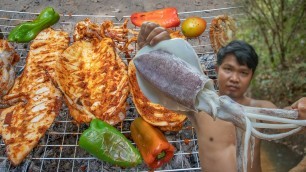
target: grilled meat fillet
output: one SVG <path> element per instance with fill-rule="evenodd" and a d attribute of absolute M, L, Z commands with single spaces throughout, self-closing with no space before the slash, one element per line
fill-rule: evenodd
<path fill-rule="evenodd" d="M 81 123 L 89 123 L 92 119 L 97 118 L 107 122 L 113 126 L 125 118 L 126 110 L 126 100 L 129 92 L 128 83 L 127 67 L 123 62 L 116 52 L 114 46 L 114 42 L 109 38 L 103 38 L 102 40 L 94 39 L 90 41 L 82 40 L 74 42 L 69 48 L 67 48 L 57 61 L 56 70 L 56 79 L 60 88 L 64 94 L 66 103 L 68 105 L 70 113 L 76 122 Z"/>
<path fill-rule="evenodd" d="M 216 54 L 220 48 L 225 46 L 226 45 L 231 41 L 235 39 L 235 35 L 237 30 L 236 22 L 235 21 L 231 16 L 225 15 L 219 15 L 212 19 L 211 24 L 209 30 L 209 36 L 212 48 Z"/>
<path fill-rule="evenodd" d="M 62 103 L 60 91 L 53 85 L 52 78 L 54 75 L 54 67 L 56 60 L 61 53 L 68 47 L 69 39 L 68 33 L 60 31 L 55 31 L 49 28 L 43 31 L 38 35 L 30 46 L 30 50 L 28 54 L 25 68 L 21 76 L 17 78 L 13 87 L 8 96 L 22 97 L 27 102 L 20 102 L 2 111 L 0 118 L 0 128 L 2 128 L 2 135 L 6 148 L 7 155 L 13 165 L 19 165 L 23 160 L 32 150 L 38 143 L 40 139 L 53 122 L 55 118 L 58 114 Z"/>
<path fill-rule="evenodd" d="M 138 112 L 143 118 L 145 120 L 149 123 L 160 128 L 161 130 L 168 131 L 177 131 L 181 129 L 183 123 L 186 119 L 186 115 L 179 114 L 169 110 L 162 106 L 149 101 L 144 95 L 141 91 L 140 86 L 139 88 L 136 76 L 136 69 L 134 64 L 132 60 L 129 64 L 128 71 L 130 88 L 133 100 L 134 103 Z"/>
<path fill-rule="evenodd" d="M 0 108 L 2 108 L 6 107 L 7 102 L 4 102 L 2 99 L 3 96 L 7 94 L 12 87 L 14 83 L 15 79 L 15 74 L 14 65 L 18 62 L 20 58 L 18 54 L 17 54 L 12 46 L 6 40 L 0 39 L 0 89 L 1 87 L 0 94 Z"/>

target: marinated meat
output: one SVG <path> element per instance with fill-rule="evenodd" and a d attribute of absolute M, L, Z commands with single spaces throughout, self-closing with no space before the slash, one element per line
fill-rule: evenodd
<path fill-rule="evenodd" d="M 2 137 L 6 146 L 7 155 L 12 164 L 16 165 L 20 164 L 23 160 L 32 150 L 38 143 L 40 139 L 53 122 L 55 118 L 59 113 L 62 101 L 61 92 L 53 85 L 52 78 L 54 75 L 54 67 L 56 60 L 61 53 L 68 47 L 69 39 L 68 33 L 60 31 L 55 31 L 51 29 L 46 29 L 39 34 L 30 46 L 30 50 L 28 54 L 25 68 L 21 76 L 17 78 L 12 90 L 9 92 L 8 96 L 15 97 L 22 97 L 27 102 L 20 102 L 2 111 L 0 118 L 0 126 Z"/>
<path fill-rule="evenodd" d="M 20 58 L 18 54 L 17 54 L 12 46 L 6 40 L 0 39 L 0 89 L 1 87 L 0 94 L 0 108 L 4 108 L 7 107 L 9 102 L 4 101 L 3 102 L 2 97 L 7 94 L 12 87 L 14 83 L 15 79 L 15 74 L 14 65 L 18 62 Z"/>
<path fill-rule="evenodd" d="M 76 122 L 81 123 L 89 123 L 92 119 L 97 118 L 107 122 L 113 126 L 124 119 L 126 114 L 126 100 L 129 93 L 127 70 L 127 66 L 123 62 L 116 52 L 114 46 L 113 40 L 109 38 L 104 38 L 101 40 L 96 39 L 88 40 L 82 40 L 74 42 L 70 47 L 66 49 L 57 61 L 56 70 L 56 79 L 60 88 L 64 94 L 66 103 L 68 105 L 70 113 Z"/>

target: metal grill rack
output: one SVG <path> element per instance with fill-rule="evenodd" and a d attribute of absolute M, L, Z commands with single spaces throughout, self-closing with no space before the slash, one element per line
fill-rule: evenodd
<path fill-rule="evenodd" d="M 86 125 L 79 125 L 74 124 L 67 108 L 64 104 L 59 115 L 44 136 L 22 164 L 16 167 L 11 165 L 5 154 L 5 146 L 0 135 L 0 172 L 5 171 L 29 171 L 33 172 L 40 171 L 147 171 L 149 170 L 144 163 L 134 168 L 130 168 L 124 169 L 110 165 L 97 159 L 79 148 L 78 144 L 78 140 L 81 134 L 87 127 Z M 166 137 L 176 148 L 175 154 L 171 162 L 156 171 L 200 171 L 201 169 L 199 162 L 197 140 L 196 134 L 189 121 L 187 120 L 182 130 L 178 132 L 166 132 Z M 207 21 L 207 27 L 205 32 L 199 37 L 195 39 L 187 39 L 196 51 L 201 60 L 204 72 L 211 78 L 216 79 L 213 67 L 211 69 L 211 64 L 215 64 L 215 58 L 205 58 L 208 56 L 214 56 L 210 43 L 208 33 L 211 20 L 216 16 L 222 14 L 227 14 L 234 17 L 239 15 L 239 7 L 228 7 L 215 9 L 197 11 L 179 12 L 179 16 L 182 21 L 191 16 L 200 16 Z M 123 18 L 118 18 L 114 16 L 86 15 L 74 15 L 62 14 L 60 20 L 53 28 L 67 31 L 72 36 L 73 30 L 76 22 L 89 18 L 94 22 L 101 23 L 105 20 L 109 20 L 113 21 L 115 25 L 121 25 L 125 19 L 129 19 L 129 16 L 123 16 Z M 32 20 L 37 16 L 37 13 L 0 10 L 0 28 L 4 38 L 7 38 L 8 34 L 13 27 L 22 22 Z M 129 105 L 127 111 L 127 118 L 119 125 L 115 127 L 129 138 L 130 131 L 129 130 L 130 123 L 138 116 L 137 112 L 130 97 L 127 101 Z M 19 75 L 22 71 L 29 48 L 28 44 L 13 44 L 16 50 L 20 55 L 21 59 L 17 66 L 17 71 Z M 131 55 L 134 56 L 136 52 L 136 44 L 134 50 Z M 129 23 L 129 28 L 135 27 Z M 125 58 L 123 54 L 120 54 L 122 58 Z M 210 67 L 207 67 L 207 63 L 210 64 Z M 134 28 L 136 31 L 140 28 Z"/>

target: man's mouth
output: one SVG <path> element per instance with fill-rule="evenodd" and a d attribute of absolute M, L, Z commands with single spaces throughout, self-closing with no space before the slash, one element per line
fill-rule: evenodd
<path fill-rule="evenodd" d="M 237 86 L 230 85 L 226 87 L 229 89 L 227 90 L 232 91 L 236 91 L 240 88 Z"/>

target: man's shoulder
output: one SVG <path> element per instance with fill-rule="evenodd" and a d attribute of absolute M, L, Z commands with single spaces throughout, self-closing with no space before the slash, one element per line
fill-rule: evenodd
<path fill-rule="evenodd" d="M 277 108 L 277 106 L 270 101 L 266 100 L 261 100 L 251 99 L 250 106 L 254 107 L 269 108 Z"/>

